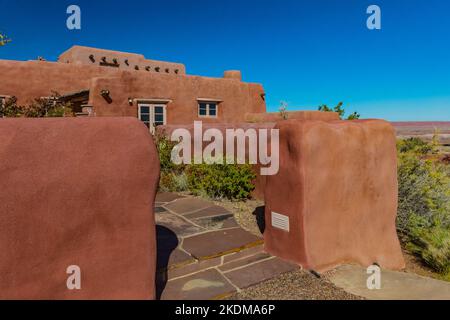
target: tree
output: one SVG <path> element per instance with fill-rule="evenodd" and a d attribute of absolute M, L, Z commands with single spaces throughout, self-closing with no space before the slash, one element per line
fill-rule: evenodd
<path fill-rule="evenodd" d="M 343 102 L 339 102 L 334 108 L 330 108 L 326 105 L 325 104 L 318 107 L 319 112 L 320 111 L 327 112 L 334 112 L 338 113 L 340 118 L 343 119 L 343 118 L 345 114 L 345 109 L 343 109 Z M 347 119 L 348 120 L 355 120 L 360 118 L 360 114 L 356 112 L 354 112 L 348 116 Z"/>
<path fill-rule="evenodd" d="M 12 41 L 5 35 L 1 33 L 0 34 L 0 46 L 3 46 L 10 42 Z"/>

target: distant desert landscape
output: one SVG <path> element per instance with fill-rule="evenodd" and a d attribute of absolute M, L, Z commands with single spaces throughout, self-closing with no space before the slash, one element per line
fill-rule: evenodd
<path fill-rule="evenodd" d="M 450 122 L 444 122 L 435 121 L 431 122 L 392 122 L 392 123 L 396 130 L 398 138 L 418 137 L 423 139 L 427 141 L 431 141 L 434 135 L 438 133 L 440 143 L 445 146 L 450 146 Z"/>

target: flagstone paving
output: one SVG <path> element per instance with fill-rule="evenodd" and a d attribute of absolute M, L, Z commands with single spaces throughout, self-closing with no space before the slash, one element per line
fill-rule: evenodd
<path fill-rule="evenodd" d="M 156 198 L 155 209 L 157 228 L 158 261 L 157 290 L 159 299 L 174 300 L 182 299 L 189 300 L 198 300 L 224 298 L 250 286 L 275 277 L 283 273 L 298 269 L 298 266 L 272 256 L 264 252 L 262 238 L 254 235 L 241 228 L 236 222 L 232 213 L 223 208 L 203 199 L 182 196 L 172 193 L 159 193 Z"/>
<path fill-rule="evenodd" d="M 155 212 L 157 227 L 157 263 L 158 267 L 157 280 L 157 291 L 159 299 L 172 300 L 196 300 L 219 299 L 230 297 L 247 299 L 276 297 L 280 299 L 319 298 L 345 299 L 363 297 L 367 299 L 450 299 L 450 283 L 403 272 L 381 271 L 381 290 L 367 290 L 367 269 L 352 265 L 341 266 L 323 275 L 320 279 L 312 276 L 306 277 L 307 272 L 295 265 L 270 255 L 264 251 L 262 238 L 243 230 L 235 220 L 233 214 L 224 208 L 202 199 L 170 193 L 159 193 L 155 202 Z M 312 278 L 316 279 L 316 286 L 310 287 Z"/>

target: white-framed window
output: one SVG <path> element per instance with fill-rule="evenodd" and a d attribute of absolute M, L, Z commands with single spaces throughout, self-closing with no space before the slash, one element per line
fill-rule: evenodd
<path fill-rule="evenodd" d="M 218 115 L 218 102 L 213 102 L 199 101 L 198 104 L 198 116 L 201 117 L 211 117 L 216 118 Z"/>
<path fill-rule="evenodd" d="M 158 126 L 167 124 L 166 109 L 166 105 L 162 104 L 138 104 L 138 117 L 149 129 L 153 133 L 155 132 L 155 128 Z"/>

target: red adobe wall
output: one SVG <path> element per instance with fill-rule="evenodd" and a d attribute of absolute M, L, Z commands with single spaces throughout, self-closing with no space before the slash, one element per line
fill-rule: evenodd
<path fill-rule="evenodd" d="M 62 63 L 80 64 L 96 66 L 104 64 L 103 58 L 105 58 L 108 65 L 113 65 L 117 68 L 130 71 L 135 71 L 137 66 L 139 71 L 148 72 L 155 72 L 175 74 L 186 74 L 185 67 L 183 64 L 163 61 L 151 60 L 147 59 L 141 54 L 130 53 L 80 46 L 74 46 L 60 55 L 58 61 Z M 114 64 L 114 59 L 116 59 Z"/>
<path fill-rule="evenodd" d="M 394 129 L 389 123 L 379 120 L 321 122 L 323 121 L 301 121 L 289 120 L 278 122 L 277 126 L 280 130 L 280 172 L 276 175 L 267 177 L 265 192 L 266 210 L 265 247 L 269 253 L 297 263 L 308 269 L 320 271 L 326 270 L 342 263 L 358 263 L 365 266 L 377 263 L 383 268 L 394 269 L 403 269 L 404 263 L 396 231 L 397 199 L 396 145 Z M 272 212 L 289 217 L 289 232 L 272 226 Z"/>
<path fill-rule="evenodd" d="M 64 94 L 90 88 L 91 79 L 99 75 L 108 76 L 114 76 L 118 74 L 118 70 L 109 68 L 58 63 L 41 61 L 29 61 L 25 62 L 19 61 L 0 60 L 0 95 L 4 95 L 17 96 L 19 104 L 26 104 L 31 102 L 36 98 L 51 96 L 52 89 L 60 94 Z"/>
<path fill-rule="evenodd" d="M 287 119 L 283 119 L 280 112 L 262 113 L 250 113 L 246 114 L 245 120 L 252 123 L 269 122 L 275 122 L 283 120 L 293 120 L 291 119 L 300 120 L 314 120 L 331 121 L 340 119 L 339 114 L 335 112 L 308 111 L 287 111 L 286 114 Z"/>
<path fill-rule="evenodd" d="M 146 127 L 136 119 L 126 118 L 50 118 L 46 119 L 0 119 L 0 268 L 0 299 L 155 299 L 156 239 L 153 207 L 159 175 L 159 162 L 155 146 Z M 81 290 L 68 290 L 66 285 L 67 277 L 66 270 L 71 264 L 81 267 Z"/>
<path fill-rule="evenodd" d="M 254 113 L 265 112 L 264 90 L 261 85 L 242 82 L 237 78 L 211 78 L 170 73 L 162 73 L 139 71 L 124 71 L 116 68 L 87 65 L 80 63 L 57 63 L 38 61 L 21 62 L 0 60 L 0 95 L 17 96 L 19 104 L 26 104 L 40 97 L 50 96 L 52 90 L 56 91 L 61 94 L 73 93 L 81 90 L 90 89 L 90 103 L 96 116 L 128 116 L 137 117 L 137 100 L 130 105 L 128 99 L 166 99 L 171 100 L 167 105 L 167 124 L 174 124 L 191 123 L 195 120 L 200 119 L 206 122 L 224 123 L 229 122 L 244 122 L 246 113 Z M 218 118 L 198 118 L 198 98 L 216 99 L 222 102 L 218 105 Z M 108 102 L 99 94 L 103 90 L 109 90 L 112 101 Z"/>
<path fill-rule="evenodd" d="M 117 78 L 97 78 L 93 80 L 91 87 L 91 97 L 90 104 L 95 106 L 94 111 L 97 116 L 109 116 L 116 115 L 137 116 L 137 99 L 167 99 L 171 101 L 167 104 L 167 124 L 192 124 L 194 120 L 201 120 L 206 123 L 221 123 L 244 122 L 246 113 L 266 112 L 265 102 L 262 96 L 264 91 L 261 85 L 257 84 L 245 83 L 235 79 L 212 78 L 193 76 L 184 76 L 165 74 L 130 72 L 124 72 Z M 222 101 L 218 105 L 218 118 L 213 118 L 198 117 L 198 98 L 215 99 Z M 100 95 L 100 90 L 110 90 L 111 104 Z M 134 100 L 133 105 L 128 104 L 129 97 Z"/>

